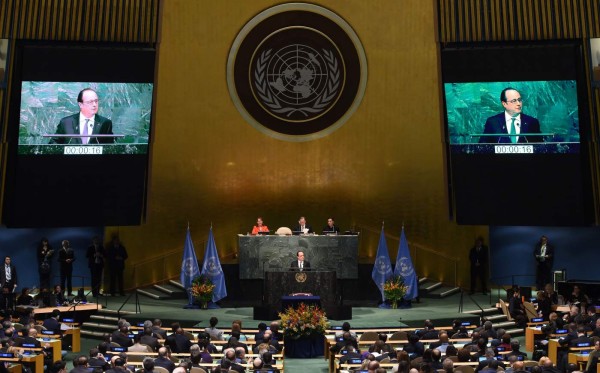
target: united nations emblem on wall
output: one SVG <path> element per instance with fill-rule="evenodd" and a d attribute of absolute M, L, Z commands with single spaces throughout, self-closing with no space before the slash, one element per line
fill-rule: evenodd
<path fill-rule="evenodd" d="M 229 91 L 235 105 L 245 119 L 257 129 L 276 138 L 294 141 L 305 141 L 325 136 L 340 127 L 353 113 L 361 102 L 366 86 L 367 73 L 366 58 L 360 41 L 350 26 L 338 15 L 324 8 L 315 5 L 302 3 L 289 3 L 270 8 L 257 15 L 246 24 L 235 39 L 229 55 L 227 73 Z"/>

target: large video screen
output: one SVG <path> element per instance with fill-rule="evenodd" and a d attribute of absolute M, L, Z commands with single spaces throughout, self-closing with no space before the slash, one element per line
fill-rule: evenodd
<path fill-rule="evenodd" d="M 529 154 L 538 153 L 578 153 L 580 141 L 578 99 L 577 84 L 575 80 L 553 80 L 551 81 L 524 81 L 445 83 L 444 88 L 446 105 L 449 141 L 452 152 L 476 154 L 477 153 L 522 153 Z"/>
<path fill-rule="evenodd" d="M 152 143 L 153 105 L 156 51 L 153 45 L 109 43 L 79 43 L 20 40 L 16 42 L 11 80 L 7 129 L 7 174 L 3 196 L 2 222 L 9 227 L 56 227 L 137 225 L 144 221 L 146 208 L 148 163 Z"/>
<path fill-rule="evenodd" d="M 52 82 L 24 81 L 21 87 L 21 101 L 18 146 L 18 154 L 44 155 L 51 154 L 77 155 L 104 154 L 146 154 L 148 150 L 153 91 L 153 83 Z M 87 122 L 88 128 L 84 128 Z"/>
<path fill-rule="evenodd" d="M 588 225 L 594 221 L 594 217 L 589 158 L 589 115 L 585 71 L 581 41 L 532 43 L 490 43 L 448 44 L 443 46 L 441 54 L 447 158 L 449 201 L 451 214 L 459 224 L 550 226 Z"/>

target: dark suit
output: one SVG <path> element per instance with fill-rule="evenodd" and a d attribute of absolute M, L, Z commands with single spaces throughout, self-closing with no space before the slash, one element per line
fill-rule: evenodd
<path fill-rule="evenodd" d="M 542 245 L 540 241 L 535 247 L 534 252 L 534 256 L 537 262 L 536 283 L 537 289 L 544 289 L 545 284 L 552 282 L 552 271 L 554 256 L 554 248 L 550 243 L 546 243 L 546 254 L 547 258 L 540 258 Z"/>
<path fill-rule="evenodd" d="M 486 272 L 488 265 L 488 247 L 484 245 L 480 247 L 472 247 L 469 254 L 469 258 L 471 265 L 471 293 L 475 292 L 477 278 L 479 278 L 481 282 L 482 290 L 485 294 L 487 291 L 486 277 Z"/>
<path fill-rule="evenodd" d="M 294 260 L 290 265 L 290 271 L 299 271 L 298 262 L 298 260 Z M 305 260 L 303 262 L 303 271 L 309 271 L 311 270 L 310 266 L 310 262 L 309 262 Z"/>
<path fill-rule="evenodd" d="M 0 285 L 2 289 L 2 293 L 0 295 L 0 308 L 5 309 L 12 309 L 14 304 L 14 300 L 15 296 L 14 291 L 15 285 L 18 284 L 17 275 L 17 271 L 15 266 L 11 264 L 8 266 L 10 267 L 11 279 L 7 280 L 6 264 L 0 266 Z"/>
<path fill-rule="evenodd" d="M 304 228 L 309 230 L 308 231 L 307 233 L 314 233 L 312 226 L 305 224 Z M 294 230 L 293 232 L 299 232 L 302 231 L 301 226 L 299 225 L 297 225 Z M 294 233 L 296 234 L 298 233 Z"/>
<path fill-rule="evenodd" d="M 154 361 L 155 366 L 163 367 L 164 368 L 171 372 L 175 369 L 175 364 L 169 359 L 165 357 L 157 357 Z"/>
<path fill-rule="evenodd" d="M 483 134 L 508 134 L 508 130 L 505 118 L 505 112 L 489 117 L 486 121 Z M 535 118 L 522 113 L 520 115 L 520 133 L 524 134 L 541 133 L 539 121 Z M 479 142 L 480 143 L 512 143 L 510 136 L 481 136 Z M 518 137 L 518 143 L 532 143 L 543 142 L 542 136 L 520 135 Z"/>
<path fill-rule="evenodd" d="M 43 321 L 43 327 L 47 329 L 45 330 L 50 330 L 56 335 L 62 335 L 61 327 L 60 322 L 56 319 L 52 317 L 51 317 Z"/>
<path fill-rule="evenodd" d="M 92 132 L 89 138 L 88 144 L 99 144 L 114 143 L 114 137 L 92 137 L 93 134 L 105 134 L 112 135 L 112 121 L 109 119 L 96 114 L 94 118 L 94 123 Z M 80 131 L 79 125 L 80 113 L 77 113 L 61 119 L 58 125 L 55 133 L 66 135 L 70 134 L 79 135 Z M 80 137 L 59 137 L 51 139 L 51 143 L 62 144 L 82 144 L 82 141 Z"/>
<path fill-rule="evenodd" d="M 120 332 L 116 333 L 118 334 L 113 334 L 111 341 L 116 343 L 120 345 L 118 346 L 125 347 L 129 347 L 133 345 L 133 343 L 129 336 Z"/>
<path fill-rule="evenodd" d="M 68 290 L 68 294 L 71 295 L 72 293 L 72 279 L 73 263 L 75 260 L 74 250 L 70 247 L 66 249 L 63 247 L 59 250 L 58 259 L 60 266 L 60 282 L 63 292 L 66 288 Z M 67 263 L 67 259 L 71 259 L 71 261 Z"/>
<path fill-rule="evenodd" d="M 104 265 L 104 259 L 105 253 L 103 245 L 92 245 L 88 247 L 86 254 L 86 258 L 88 259 L 88 266 L 91 273 L 91 277 L 92 293 L 94 297 L 98 296 L 101 285 L 102 276 Z"/>
<path fill-rule="evenodd" d="M 325 225 L 327 226 L 323 227 L 322 232 L 327 233 L 331 233 L 336 232 L 334 233 L 339 233 L 340 231 L 339 227 L 335 225 L 331 227 L 328 226 L 330 225 Z"/>

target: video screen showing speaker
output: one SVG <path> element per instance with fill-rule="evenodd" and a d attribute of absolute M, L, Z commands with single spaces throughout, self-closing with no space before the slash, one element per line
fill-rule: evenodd
<path fill-rule="evenodd" d="M 450 148 L 451 152 L 474 154 L 481 153 L 510 154 L 530 154 L 579 153 L 580 138 L 577 82 L 573 80 L 557 80 L 553 81 L 528 81 L 445 83 L 444 87 Z"/>
<path fill-rule="evenodd" d="M 3 197 L 2 222 L 10 227 L 31 227 L 137 225 L 143 221 L 145 213 L 148 161 L 152 138 L 154 84 L 156 52 L 153 45 L 73 43 L 18 41 L 15 46 L 14 69 L 11 81 L 10 107 L 7 130 L 8 157 L 6 182 Z"/>
<path fill-rule="evenodd" d="M 79 155 L 96 154 L 147 154 L 148 147 L 153 91 L 153 83 L 53 82 L 24 81 L 21 87 L 21 101 L 18 146 L 18 154 L 44 155 L 49 154 Z"/>
<path fill-rule="evenodd" d="M 463 44 L 444 45 L 441 55 L 449 181 L 450 201 L 455 220 L 460 224 L 509 225 L 590 225 L 594 218 L 589 160 L 589 112 L 581 41 L 568 41 L 559 43 Z"/>

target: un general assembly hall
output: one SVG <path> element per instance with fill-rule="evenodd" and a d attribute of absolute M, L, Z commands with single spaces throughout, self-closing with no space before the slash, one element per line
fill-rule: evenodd
<path fill-rule="evenodd" d="M 600 236 L 600 0 L 317 0 L 312 2 L 173 0 L 0 0 L 0 252 L 5 264 L 0 266 L 0 369 L 15 373 L 123 371 L 157 373 L 256 372 L 336 372 L 469 373 L 508 370 L 521 373 L 600 372 L 600 279 L 597 262 Z"/>

